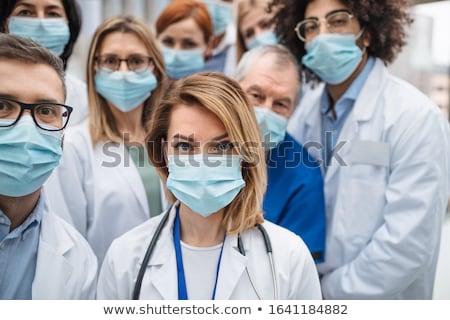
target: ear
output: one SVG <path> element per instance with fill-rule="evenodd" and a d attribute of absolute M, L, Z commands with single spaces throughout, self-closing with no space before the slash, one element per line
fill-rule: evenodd
<path fill-rule="evenodd" d="M 1 27 L 1 30 L 0 31 L 3 33 L 9 33 L 9 29 L 8 27 L 9 23 L 9 19 L 10 18 L 6 19 Z"/>
<path fill-rule="evenodd" d="M 364 31 L 363 37 L 362 40 L 363 46 L 366 48 L 370 47 L 371 41 L 372 41 L 372 37 L 370 33 L 368 31 Z"/>

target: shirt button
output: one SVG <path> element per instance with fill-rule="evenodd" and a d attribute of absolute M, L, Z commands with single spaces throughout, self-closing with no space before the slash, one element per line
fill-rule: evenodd
<path fill-rule="evenodd" d="M 5 218 L 4 217 L 0 217 L 0 223 L 4 223 L 5 222 Z"/>
<path fill-rule="evenodd" d="M 0 250 L 3 249 L 4 249 L 5 245 L 3 244 L 4 243 L 0 244 Z"/>

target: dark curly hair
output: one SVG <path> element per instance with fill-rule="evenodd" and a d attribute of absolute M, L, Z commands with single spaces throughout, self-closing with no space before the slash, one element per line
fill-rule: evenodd
<path fill-rule="evenodd" d="M 369 55 L 380 58 L 386 64 L 392 63 L 399 52 L 406 43 L 405 36 L 406 38 L 405 26 L 411 24 L 412 20 L 407 10 L 410 5 L 410 0 L 338 0 L 344 5 L 348 7 L 353 14 L 357 17 L 359 22 L 371 36 L 370 48 L 367 48 Z M 305 52 L 304 43 L 298 39 L 294 30 L 296 24 L 304 19 L 304 15 L 307 5 L 315 0 L 273 0 L 272 6 L 281 4 L 282 8 L 275 17 L 276 23 L 276 32 L 281 40 L 293 53 L 300 61 Z"/>

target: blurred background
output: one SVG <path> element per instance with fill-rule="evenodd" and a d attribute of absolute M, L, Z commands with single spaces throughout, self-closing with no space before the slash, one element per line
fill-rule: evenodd
<path fill-rule="evenodd" d="M 427 95 L 440 107 L 446 118 L 450 119 L 449 103 L 450 99 L 450 0 L 413 0 L 411 10 L 414 20 L 409 32 L 408 44 L 393 65 L 389 67 L 392 73 L 411 83 Z M 98 25 L 106 18 L 119 14 L 132 14 L 146 21 L 152 30 L 157 17 L 171 0 L 78 0 L 82 10 L 83 20 L 82 31 L 68 66 L 69 71 L 80 78 L 85 80 L 85 66 L 90 39 Z M 450 276 L 448 270 L 450 270 L 450 214 L 447 213 L 442 236 L 441 250 L 436 277 L 434 299 L 450 299 Z M 234 0 L 236 5 L 238 0 Z"/>

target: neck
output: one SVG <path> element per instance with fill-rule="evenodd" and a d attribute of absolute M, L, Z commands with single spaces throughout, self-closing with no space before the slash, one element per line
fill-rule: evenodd
<path fill-rule="evenodd" d="M 110 109 L 113 115 L 117 129 L 121 135 L 125 139 L 124 143 L 127 144 L 138 143 L 143 144 L 145 140 L 145 132 L 144 128 L 142 124 L 143 104 L 128 112 L 123 112 L 116 108 L 112 106 Z"/>
<path fill-rule="evenodd" d="M 10 232 L 12 231 L 23 223 L 33 211 L 38 201 L 40 194 L 40 188 L 32 193 L 28 195 L 21 197 L 11 197 L 3 195 L 0 195 L 0 209 L 9 219 L 11 221 Z"/>
<path fill-rule="evenodd" d="M 368 58 L 368 54 L 366 52 L 363 56 L 361 61 L 357 68 L 348 79 L 347 79 L 343 82 L 339 84 L 334 85 L 330 84 L 327 84 L 327 89 L 332 101 L 331 100 L 333 108 L 334 108 L 335 103 L 340 99 L 350 86 L 352 83 L 362 71 L 367 62 Z"/>
<path fill-rule="evenodd" d="M 223 217 L 224 213 L 223 209 L 207 217 L 204 217 L 194 212 L 182 203 L 180 205 L 180 215 L 181 237 L 182 241 L 192 246 L 203 247 L 210 247 L 222 243 L 225 235 L 225 229 L 222 224 Z"/>

